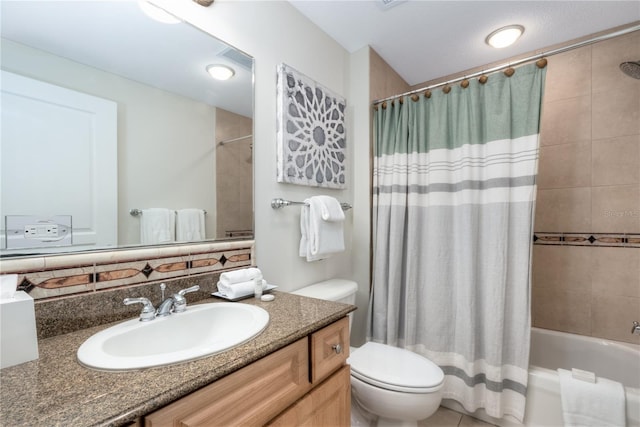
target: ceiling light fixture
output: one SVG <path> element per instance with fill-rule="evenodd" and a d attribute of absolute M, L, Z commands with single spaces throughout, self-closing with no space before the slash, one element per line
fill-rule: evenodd
<path fill-rule="evenodd" d="M 234 76 L 235 72 L 233 69 L 225 65 L 219 64 L 211 64 L 206 67 L 206 70 L 212 78 L 219 80 L 227 80 Z"/>
<path fill-rule="evenodd" d="M 146 15 L 154 20 L 162 23 L 171 24 L 176 24 L 182 22 L 182 21 L 166 11 L 152 3 L 146 0 L 139 0 L 138 4 L 140 8 Z"/>
<path fill-rule="evenodd" d="M 520 25 L 509 25 L 496 30 L 491 33 L 486 37 L 485 42 L 489 45 L 495 48 L 503 48 L 511 45 L 517 41 L 520 36 L 524 33 L 524 27 Z"/>

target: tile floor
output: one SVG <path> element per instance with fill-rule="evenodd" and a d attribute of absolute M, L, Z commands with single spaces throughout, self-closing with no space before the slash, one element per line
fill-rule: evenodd
<path fill-rule="evenodd" d="M 488 427 L 493 425 L 485 422 L 441 406 L 434 415 L 425 420 L 420 421 L 418 424 L 419 427 Z"/>

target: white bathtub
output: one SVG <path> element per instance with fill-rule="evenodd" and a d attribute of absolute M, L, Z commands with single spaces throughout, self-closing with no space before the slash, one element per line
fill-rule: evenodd
<path fill-rule="evenodd" d="M 576 368 L 593 372 L 598 376 L 621 382 L 625 387 L 627 402 L 627 427 L 640 427 L 640 346 L 536 328 L 532 327 L 529 378 L 524 425 L 529 426 L 562 426 L 562 413 L 558 375 L 556 369 L 561 368 L 567 369 Z"/>
<path fill-rule="evenodd" d="M 576 368 L 593 372 L 598 376 L 621 382 L 625 385 L 626 397 L 627 427 L 640 427 L 640 346 L 536 328 L 532 328 L 529 376 L 524 425 L 530 427 L 556 427 L 563 426 L 559 379 L 556 369 L 561 368 L 567 369 Z M 514 419 L 496 419 L 488 416 L 481 410 L 471 415 L 491 423 L 505 427 L 522 426 Z M 446 400 L 442 405 L 466 413 L 457 402 Z"/>

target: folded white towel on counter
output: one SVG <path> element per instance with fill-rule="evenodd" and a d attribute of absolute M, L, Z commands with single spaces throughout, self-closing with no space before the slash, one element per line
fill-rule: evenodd
<path fill-rule="evenodd" d="M 255 289 L 255 284 L 253 279 L 248 281 L 231 283 L 232 284 L 225 284 L 220 281 L 217 284 L 218 291 L 224 295 L 228 298 L 232 299 L 248 295 L 253 294 Z M 262 289 L 265 290 L 267 285 L 266 280 L 260 279 L 262 283 Z"/>
<path fill-rule="evenodd" d="M 201 209 L 182 209 L 177 211 L 176 216 L 176 240 L 182 242 L 188 242 L 204 240 L 206 236 L 205 229 L 205 212 Z"/>
<path fill-rule="evenodd" d="M 140 219 L 141 244 L 152 244 L 172 242 L 175 241 L 175 211 L 164 208 L 152 208 L 148 209 L 143 209 Z"/>
<path fill-rule="evenodd" d="M 299 255 L 306 258 L 309 262 L 327 258 L 331 255 L 345 250 L 343 226 L 344 218 L 344 213 L 341 220 L 335 213 L 329 213 L 335 207 L 335 203 L 340 206 L 338 201 L 328 196 L 316 196 L 305 200 L 305 204 L 302 208 L 300 225 L 301 229 L 301 238 L 299 250 Z M 323 209 L 329 205 L 334 205 L 327 210 L 327 217 L 335 219 L 329 220 L 323 220 Z M 326 199 L 333 199 L 333 202 L 328 203 Z"/>
<path fill-rule="evenodd" d="M 560 383 L 563 418 L 566 427 L 586 427 L 590 426 L 625 427 L 626 420 L 625 390 L 621 383 L 603 378 L 597 377 L 595 383 L 588 382 L 581 379 L 574 378 L 571 371 L 558 369 Z"/>
<path fill-rule="evenodd" d="M 258 277 L 261 279 L 263 278 L 262 272 L 258 268 L 252 267 L 250 268 L 241 269 L 222 273 L 220 276 L 220 281 L 224 286 L 228 286 L 237 283 L 245 282 L 250 281 Z"/>

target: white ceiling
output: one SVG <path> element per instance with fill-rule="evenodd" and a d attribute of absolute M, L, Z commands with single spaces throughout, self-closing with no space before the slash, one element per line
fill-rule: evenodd
<path fill-rule="evenodd" d="M 439 1 L 411 0 L 400 2 L 385 11 L 379 0 L 289 0 L 292 5 L 351 53 L 369 45 L 411 85 L 420 83 L 522 54 L 621 25 L 640 20 L 640 1 L 481 1 Z M 526 32 L 514 46 L 495 50 L 484 43 L 485 37 L 492 31 L 508 24 L 522 24 Z"/>
<path fill-rule="evenodd" d="M 246 116 L 253 116 L 253 83 L 251 65 L 245 69 L 222 55 L 228 50 L 228 45 L 184 22 L 172 25 L 156 22 L 142 12 L 135 1 L 24 1 L 0 0 L 1 37 L 32 47 L 105 71 L 161 89 L 178 94 Z M 206 66 L 212 63 L 228 64 L 237 72 L 232 79 L 222 82 L 214 80 L 206 73 Z"/>

